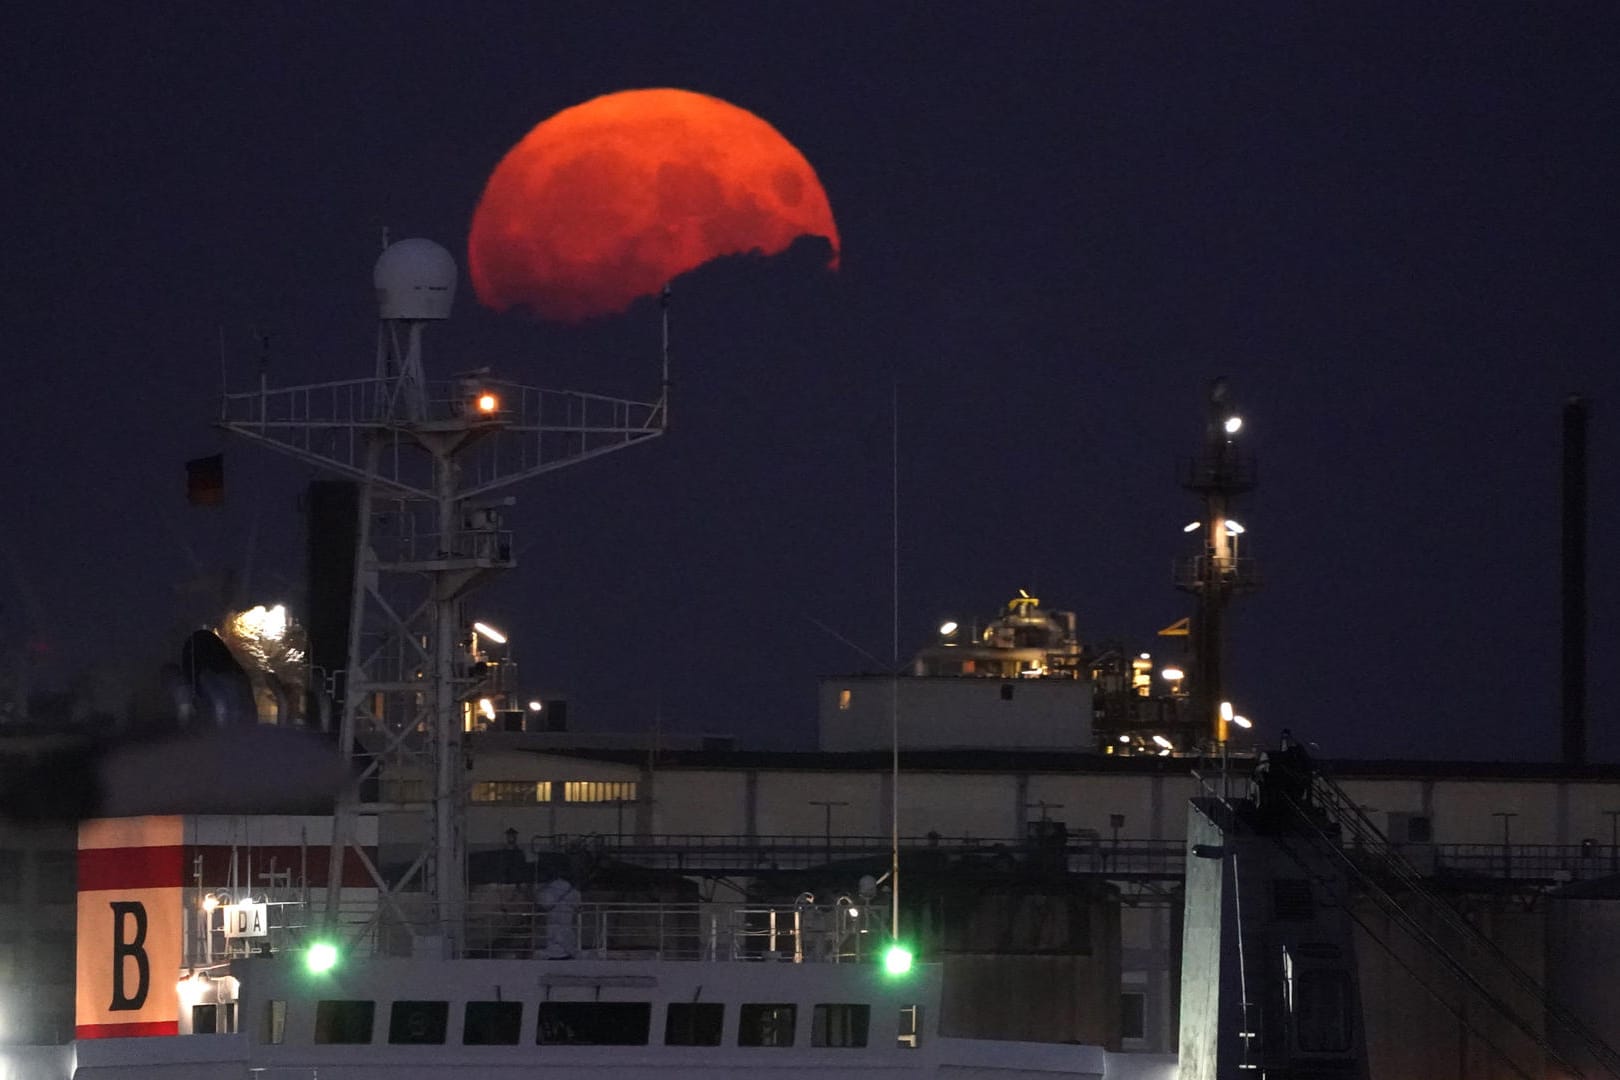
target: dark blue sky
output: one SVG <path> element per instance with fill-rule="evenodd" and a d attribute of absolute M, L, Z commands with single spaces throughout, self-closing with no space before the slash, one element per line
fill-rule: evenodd
<path fill-rule="evenodd" d="M 660 704 L 671 729 L 736 732 L 755 745 L 807 746 L 813 738 L 814 678 L 865 663 L 812 619 L 884 655 L 889 643 L 889 414 L 891 385 L 901 396 L 901 649 L 922 645 L 941 615 L 989 615 L 1021 586 L 1078 613 L 1083 636 L 1140 642 L 1186 611 L 1168 576 L 1193 504 L 1174 484 L 1174 461 L 1196 447 L 1207 380 L 1230 375 L 1261 459 L 1262 486 L 1243 511 L 1268 587 L 1236 611 L 1233 694 L 1262 726 L 1305 732 L 1333 754 L 1545 758 L 1557 752 L 1559 415 L 1569 391 L 1591 395 L 1593 756 L 1620 758 L 1615 469 L 1620 16 L 1611 5 L 1114 5 L 1107 4 L 289 5 L 273 14 L 105 4 L 13 10 L 2 18 L 5 394 L 0 396 L 0 490 L 10 511 L 0 631 L 47 642 L 46 672 L 63 684 L 105 657 L 149 667 L 179 648 L 177 584 L 206 566 L 250 563 L 256 596 L 294 596 L 302 569 L 297 494 L 308 471 L 244 446 L 228 447 L 229 506 L 221 513 L 186 506 L 180 462 L 226 445 L 210 427 L 223 326 L 234 379 L 253 377 L 255 326 L 271 335 L 271 379 L 291 383 L 369 373 L 374 326 L 369 275 L 380 228 L 438 239 L 460 255 L 481 184 L 509 145 L 554 111 L 614 89 L 671 84 L 720 96 L 765 117 L 818 169 L 843 233 L 843 270 L 828 275 L 813 243 L 774 260 L 729 259 L 677 281 L 675 430 L 652 446 L 537 483 L 521 495 L 526 564 L 478 607 L 507 626 L 533 683 L 571 693 L 581 726 L 644 728 Z M 655 309 L 572 329 L 490 315 L 463 289 L 457 316 L 433 338 L 441 372 L 486 363 L 527 382 L 644 394 L 654 386 Z"/>

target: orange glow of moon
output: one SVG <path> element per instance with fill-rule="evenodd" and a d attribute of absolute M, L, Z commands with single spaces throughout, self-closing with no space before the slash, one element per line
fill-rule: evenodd
<path fill-rule="evenodd" d="M 814 170 L 800 152 L 768 123 L 744 109 L 707 95 L 673 88 L 615 92 L 567 109 L 540 123 L 503 158 L 489 179 L 473 217 L 469 239 L 469 273 L 480 302 L 498 311 L 523 307 L 542 317 L 570 322 L 624 311 L 638 297 L 656 294 L 670 279 L 718 257 L 747 253 L 780 254 L 799 236 L 825 237 L 832 246 L 831 268 L 838 266 L 839 238 L 829 203 Z"/>

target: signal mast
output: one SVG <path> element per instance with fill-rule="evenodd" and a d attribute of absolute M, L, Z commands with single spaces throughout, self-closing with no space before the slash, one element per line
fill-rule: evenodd
<path fill-rule="evenodd" d="M 326 930 L 362 937 L 386 914 L 411 931 L 414 950 L 460 954 L 465 906 L 465 773 L 462 737 L 481 684 L 470 660 L 464 600 L 476 589 L 518 565 L 511 532 L 503 528 L 503 515 L 516 499 L 502 492 L 537 476 L 640 444 L 665 433 L 669 379 L 667 288 L 664 295 L 662 378 L 657 398 L 648 402 L 533 387 L 490 377 L 487 367 L 435 382 L 427 377 L 422 342 L 427 327 L 450 317 L 458 271 L 451 253 L 430 240 L 410 239 L 386 245 L 373 270 L 380 315 L 373 377 L 271 389 L 261 374 L 258 390 L 223 394 L 218 426 L 357 484 L 359 509 L 346 669 L 342 678 L 339 743 L 356 781 L 338 803 L 326 898 Z M 358 814 L 418 813 L 424 842 L 403 874 L 390 883 L 353 839 Z M 345 850 L 356 851 L 379 890 L 382 901 L 364 924 L 339 925 Z M 431 903 L 428 911 L 403 896 L 420 889 Z"/>
<path fill-rule="evenodd" d="M 1231 399 L 1225 377 L 1214 379 L 1209 391 L 1205 435 L 1201 453 L 1183 465 L 1181 486 L 1203 498 L 1203 520 L 1189 523 L 1185 531 L 1201 535 L 1201 553 L 1175 561 L 1175 584 L 1195 596 L 1195 609 L 1191 622 L 1193 665 L 1190 693 L 1193 715 L 1212 745 L 1224 752 L 1233 715 L 1224 686 L 1224 613 L 1232 596 L 1259 588 L 1260 579 L 1255 559 L 1240 554 L 1245 526 L 1230 516 L 1232 501 L 1256 487 L 1254 456 L 1242 450 L 1237 438 L 1244 424 Z"/>

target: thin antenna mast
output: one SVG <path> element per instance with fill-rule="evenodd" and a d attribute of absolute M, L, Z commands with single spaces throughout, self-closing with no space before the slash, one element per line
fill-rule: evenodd
<path fill-rule="evenodd" d="M 898 710 L 899 664 L 899 582 L 898 455 L 898 385 L 895 381 L 891 386 L 891 593 L 892 601 L 891 622 L 892 640 L 891 663 L 891 747 L 892 751 L 891 804 L 891 938 L 898 942 L 900 931 L 899 835 L 898 819 L 899 747 Z"/>

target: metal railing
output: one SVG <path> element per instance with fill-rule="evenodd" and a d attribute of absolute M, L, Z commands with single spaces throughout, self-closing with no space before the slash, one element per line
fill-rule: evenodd
<path fill-rule="evenodd" d="M 573 893 L 517 884 L 487 890 L 466 905 L 462 955 L 469 958 L 546 959 L 652 959 L 670 961 L 721 961 L 858 963 L 872 958 L 887 930 L 888 911 L 846 896 L 831 904 L 666 903 L 583 903 Z M 201 934 L 202 912 L 187 930 L 187 964 L 201 968 L 242 957 L 294 952 L 332 931 L 319 924 L 325 899 L 270 903 L 264 936 L 225 938 L 216 915 L 209 935 Z M 407 894 L 394 898 L 396 907 L 379 911 L 379 901 L 345 902 L 339 908 L 339 933 L 350 956 L 410 955 L 414 937 L 436 930 L 429 898 Z M 365 931 L 358 938 L 342 931 Z"/>
<path fill-rule="evenodd" d="M 796 870 L 887 855 L 892 841 L 889 836 L 689 834 L 617 835 L 610 833 L 561 833 L 532 836 L 529 850 L 537 852 L 593 851 L 644 867 L 680 871 L 733 871 Z M 1462 881 L 1471 878 L 1549 885 L 1594 879 L 1620 873 L 1620 847 L 1606 844 L 1439 844 L 1411 842 L 1392 845 L 1424 876 Z M 1015 862 L 1034 853 L 1061 854 L 1067 872 L 1112 877 L 1176 879 L 1184 875 L 1185 845 L 1181 840 L 1108 838 L 1083 833 L 1070 835 L 1061 845 L 1006 838 L 909 836 L 899 839 L 905 853 L 933 852 L 956 859 Z M 1353 855 L 1358 841 L 1352 834 L 1347 845 Z"/>
<path fill-rule="evenodd" d="M 659 834 L 642 836 L 566 833 L 532 837 L 529 847 L 535 852 L 593 851 L 644 867 L 680 871 L 732 870 L 739 872 L 806 869 L 831 863 L 888 857 L 892 842 L 889 836 Z M 1181 876 L 1185 846 L 1178 840 L 1116 840 L 1073 834 L 1062 843 L 1009 839 L 930 835 L 902 837 L 899 846 L 910 855 L 929 854 L 992 865 L 1003 862 L 1010 864 L 1035 856 L 1061 859 L 1070 873 L 1175 878 Z"/>

